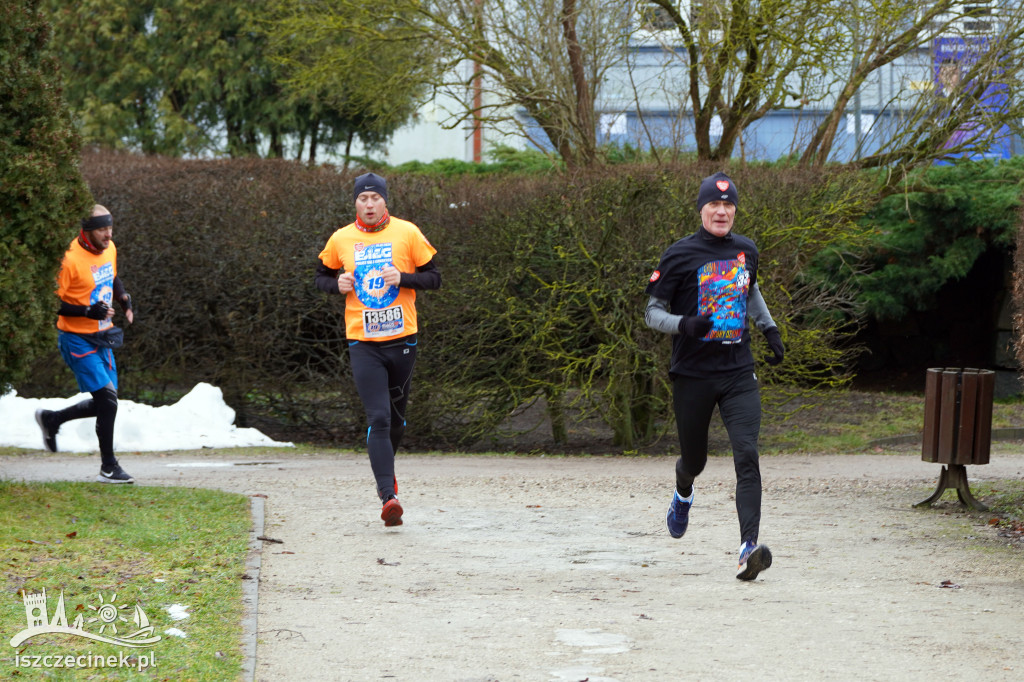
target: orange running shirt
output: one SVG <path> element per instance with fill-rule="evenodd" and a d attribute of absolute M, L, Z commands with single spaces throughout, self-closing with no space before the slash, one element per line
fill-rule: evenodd
<path fill-rule="evenodd" d="M 414 289 L 386 285 L 380 272 L 383 267 L 392 265 L 402 272 L 411 273 L 431 260 L 436 251 L 416 225 L 392 216 L 387 227 L 377 232 L 365 232 L 358 229 L 354 223 L 337 230 L 329 239 L 319 258 L 326 267 L 355 274 L 355 289 L 346 295 L 345 304 L 346 337 L 351 341 L 381 341 L 408 336 L 417 332 L 417 319 L 415 305 L 416 293 Z"/>
<path fill-rule="evenodd" d="M 57 294 L 60 299 L 70 304 L 88 306 L 102 300 L 111 308 L 113 301 L 113 282 L 117 274 L 116 257 L 116 248 L 112 240 L 101 254 L 93 254 L 80 245 L 77 236 L 71 243 L 64 256 L 57 279 Z M 67 317 L 59 314 L 57 326 L 60 330 L 81 334 L 91 334 L 111 328 L 113 324 L 112 319 L 96 320 L 85 317 Z"/>

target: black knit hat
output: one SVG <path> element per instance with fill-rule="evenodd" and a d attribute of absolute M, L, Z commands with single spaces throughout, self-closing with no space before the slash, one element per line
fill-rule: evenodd
<path fill-rule="evenodd" d="M 375 192 L 381 196 L 387 203 L 388 197 L 388 193 L 386 180 L 382 177 L 371 172 L 359 176 L 355 179 L 354 186 L 353 201 L 363 192 Z"/>
<path fill-rule="evenodd" d="M 698 212 L 702 209 L 704 205 L 712 201 L 721 200 L 730 202 L 738 206 L 738 193 L 734 183 L 726 174 L 719 172 L 704 179 L 701 184 L 697 200 L 697 208 Z"/>

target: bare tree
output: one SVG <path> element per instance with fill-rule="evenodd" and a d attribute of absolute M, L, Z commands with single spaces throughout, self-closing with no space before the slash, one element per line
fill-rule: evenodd
<path fill-rule="evenodd" d="M 669 104 L 692 129 L 699 159 L 724 160 L 734 156 L 749 128 L 774 110 L 796 111 L 806 124 L 794 127 L 793 148 L 803 166 L 816 168 L 833 161 L 907 169 L 940 158 L 984 151 L 1010 130 L 1017 131 L 1024 116 L 1024 99 L 1009 97 L 1024 81 L 1024 63 L 1010 57 L 1024 50 L 1024 3 L 999 0 L 940 0 L 923 4 L 915 0 L 414 0 L 378 0 L 369 12 L 363 0 L 319 0 L 303 5 L 304 13 L 356 38 L 359 55 L 383 55 L 401 45 L 428 45 L 438 68 L 428 84 L 456 101 L 444 125 L 453 129 L 465 124 L 524 135 L 538 146 L 556 151 L 570 168 L 601 162 L 596 123 L 598 102 L 621 113 L 635 108 L 650 145 L 663 144 L 664 132 L 652 133 L 641 116 L 654 97 L 674 96 Z M 858 99 L 885 74 L 894 74 L 908 87 L 894 89 L 877 105 L 886 120 L 868 136 L 857 135 L 853 155 L 841 126 L 851 114 L 859 127 Z M 949 88 L 936 89 L 932 53 L 935 41 L 963 34 L 966 58 L 959 66 L 960 81 Z M 647 28 L 651 11 L 659 13 L 659 35 L 664 42 L 660 91 L 648 62 L 642 88 L 635 78 L 637 36 L 653 40 Z M 996 12 L 981 32 L 977 20 L 980 12 Z M 615 80 L 624 85 L 610 97 L 605 97 Z"/>
<path fill-rule="evenodd" d="M 819 86 L 822 66 L 835 60 L 842 47 L 834 17 L 841 3 L 834 0 L 734 0 L 730 2 L 707 0 L 684 3 L 685 13 L 680 12 L 679 0 L 640 0 L 636 10 L 642 11 L 644 5 L 656 7 L 670 20 L 678 37 L 672 36 L 667 45 L 679 60 L 673 67 L 686 71 L 685 107 L 693 112 L 697 152 L 701 160 L 729 159 L 744 130 L 773 110 L 808 106 L 826 96 Z M 721 133 L 712 141 L 711 128 L 716 115 L 721 123 Z"/>
<path fill-rule="evenodd" d="M 656 7 L 675 27 L 673 51 L 688 75 L 685 108 L 692 112 L 698 157 L 707 160 L 730 158 L 745 129 L 772 110 L 793 109 L 821 114 L 820 122 L 807 140 L 797 140 L 801 165 L 815 168 L 835 159 L 840 125 L 854 107 L 859 92 L 884 69 L 901 69 L 902 80 L 913 80 L 917 88 L 893 93 L 882 109 L 898 122 L 876 138 L 877 147 L 869 152 L 859 143 L 850 162 L 865 166 L 900 166 L 903 170 L 938 159 L 985 151 L 1010 131 L 1019 130 L 1024 101 L 1010 97 L 1024 81 L 1024 64 L 1010 57 L 1024 49 L 1024 3 L 987 2 L 983 0 L 938 0 L 929 4 L 910 0 L 691 0 L 639 0 L 640 6 Z M 967 57 L 959 65 L 959 80 L 941 91 L 931 83 L 935 80 L 931 54 L 937 39 L 962 39 Z M 721 122 L 721 135 L 713 139 L 710 122 L 717 116 Z"/>
<path fill-rule="evenodd" d="M 842 18 L 853 65 L 826 119 L 802 153 L 802 164 L 820 166 L 828 160 L 835 144 L 839 121 L 845 116 L 856 93 L 874 73 L 901 60 L 924 54 L 926 63 L 918 73 L 927 85 L 895 94 L 883 105 L 900 124 L 889 128 L 878 149 L 866 155 L 859 147 L 853 161 L 867 167 L 900 167 L 904 170 L 940 159 L 986 152 L 999 142 L 999 138 L 1019 128 L 1024 102 L 1007 96 L 1024 85 L 1024 69 L 1016 57 L 1024 46 L 1024 3 L 1003 4 L 961 0 L 946 0 L 921 9 L 916 3 L 852 2 Z M 937 42 L 960 43 L 962 48 L 946 67 L 934 65 Z M 955 70 L 955 77 L 945 77 L 941 72 L 947 67 Z"/>
<path fill-rule="evenodd" d="M 469 121 L 497 129 L 515 129 L 541 146 L 555 149 L 569 167 L 585 166 L 598 161 L 595 108 L 606 73 L 623 59 L 622 43 L 629 26 L 629 15 L 618 0 L 383 0 L 396 24 L 404 17 L 416 18 L 386 32 L 373 32 L 364 26 L 352 29 L 385 49 L 389 41 L 429 41 L 447 56 L 445 74 L 432 82 L 436 90 L 452 96 L 462 107 L 444 124 L 452 129 Z M 334 16 L 343 16 L 345 6 L 361 6 L 361 0 L 327 0 Z M 477 65 L 478 69 L 459 68 L 467 63 Z M 537 128 L 544 134 L 537 140 Z M 473 91 L 476 83 L 483 92 Z"/>

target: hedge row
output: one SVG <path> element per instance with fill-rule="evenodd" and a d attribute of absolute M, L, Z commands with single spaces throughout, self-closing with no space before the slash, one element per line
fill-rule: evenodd
<path fill-rule="evenodd" d="M 670 343 L 643 325 L 644 286 L 663 249 L 699 226 L 694 201 L 700 180 L 719 167 L 688 165 L 674 167 L 620 166 L 579 176 L 551 175 L 443 178 L 407 173 L 388 177 L 391 213 L 417 223 L 437 249 L 443 289 L 420 295 L 421 344 L 409 416 L 408 444 L 419 447 L 484 447 L 512 413 L 539 399 L 551 418 L 551 442 L 571 446 L 570 424 L 581 418 L 598 418 L 610 428 L 617 446 L 636 449 L 671 427 L 666 373 Z M 358 443 L 366 430 L 349 371 L 342 323 L 342 299 L 317 292 L 312 283 L 317 255 L 332 231 L 353 220 L 352 173 L 276 160 L 189 161 L 92 152 L 83 158 L 83 171 L 96 200 L 112 210 L 122 278 L 136 303 L 136 320 L 119 355 L 123 397 L 157 403 L 171 401 L 200 380 L 221 386 L 241 425 L 258 427 L 274 437 L 313 442 Z M 871 202 L 870 189 L 856 175 L 745 167 L 730 170 L 741 192 L 737 231 L 755 239 L 763 251 L 760 284 L 788 348 L 787 362 L 777 368 L 760 365 L 759 375 L 777 387 L 776 397 L 805 386 L 842 382 L 848 365 L 849 295 L 801 280 L 809 260 L 840 243 L 855 243 L 860 233 L 854 222 Z M 73 390 L 69 374 L 56 362 L 41 365 L 34 391 Z M 756 333 L 758 356 L 766 352 Z"/>

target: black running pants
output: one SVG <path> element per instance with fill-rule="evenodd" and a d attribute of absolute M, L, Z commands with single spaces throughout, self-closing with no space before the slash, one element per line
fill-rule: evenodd
<path fill-rule="evenodd" d="M 730 441 L 737 480 L 735 498 L 740 527 L 740 541 L 756 541 L 759 531 L 761 504 L 761 481 L 758 457 L 758 442 L 761 414 L 759 385 L 752 370 L 728 376 L 704 379 L 677 376 L 673 377 L 673 402 L 681 453 L 676 465 L 676 486 L 681 496 L 688 496 L 692 491 L 693 482 L 706 467 L 708 452 L 708 431 L 714 408 L 717 404 Z"/>
<path fill-rule="evenodd" d="M 54 425 L 57 430 L 62 424 L 73 420 L 92 417 L 96 418 L 95 431 L 97 435 L 102 465 L 108 468 L 114 466 L 117 462 L 114 452 L 113 445 L 114 428 L 118 406 L 118 395 L 112 384 L 91 393 L 92 398 L 84 400 L 54 413 Z"/>
<path fill-rule="evenodd" d="M 376 482 L 378 494 L 381 498 L 396 492 L 394 458 L 404 433 L 406 409 L 416 355 L 416 338 L 413 336 L 390 342 L 353 342 L 348 346 L 353 377 L 368 421 L 367 446 L 371 466 Z"/>

